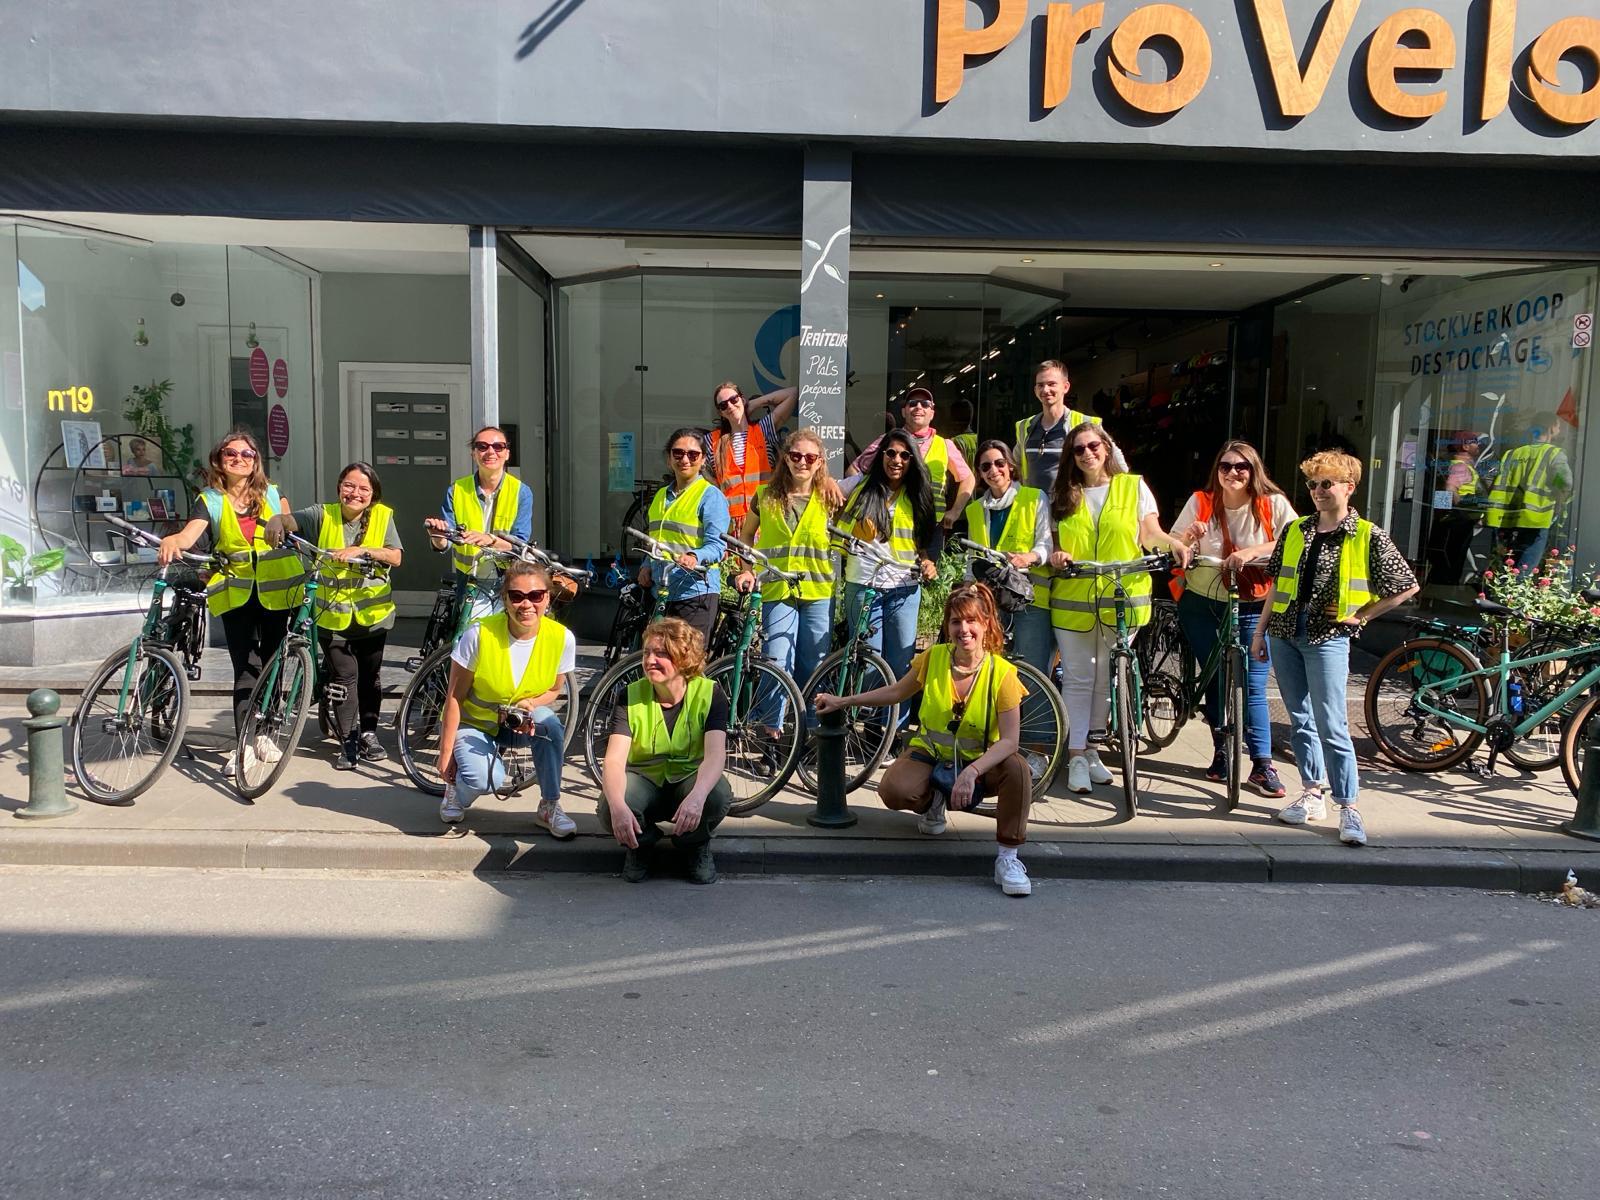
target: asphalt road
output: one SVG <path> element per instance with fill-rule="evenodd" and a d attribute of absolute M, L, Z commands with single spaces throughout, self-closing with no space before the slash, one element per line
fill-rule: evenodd
<path fill-rule="evenodd" d="M 1600 982 L 1600 912 L 1561 910 L 1521 897 L 1438 890 L 1041 882 L 1030 900 L 1007 900 L 985 882 L 725 881 L 705 890 L 670 880 L 361 878 L 228 872 L 12 871 L 0 881 L 0 1197 L 39 1197 L 948 1197 L 1563 1197 L 1591 1196 L 1600 1171 L 1594 1008 Z"/>

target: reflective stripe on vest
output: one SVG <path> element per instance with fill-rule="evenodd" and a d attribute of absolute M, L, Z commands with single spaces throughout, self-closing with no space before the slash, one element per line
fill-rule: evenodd
<path fill-rule="evenodd" d="M 523 483 L 508 472 L 503 475 L 494 500 L 491 519 L 487 520 L 478 494 L 476 476 L 471 475 L 455 480 L 452 486 L 452 509 L 456 523 L 473 531 L 488 532 L 498 529 L 509 530 L 515 522 Z M 481 549 L 475 546 L 457 545 L 453 549 L 453 564 L 456 571 L 466 575 L 476 574 Z"/>
<path fill-rule="evenodd" d="M 743 467 L 734 462 L 732 435 L 715 429 L 711 434 L 713 466 L 717 482 L 728 501 L 731 520 L 735 529 L 748 513 L 758 489 L 772 479 L 764 433 L 758 424 L 750 424 L 746 432 Z"/>
<path fill-rule="evenodd" d="M 627 769 L 643 775 L 658 785 L 687 778 L 696 773 L 703 758 L 705 726 L 712 702 L 713 683 L 703 675 L 688 681 L 682 706 L 672 732 L 668 735 L 661 706 L 648 679 L 635 680 L 627 689 L 627 709 L 631 738 Z"/>
<path fill-rule="evenodd" d="M 992 548 L 1009 553 L 1031 553 L 1037 540 L 1037 518 L 1042 491 L 1019 485 L 998 540 Z M 989 513 L 978 500 L 967 505 L 965 512 L 969 540 L 990 548 L 989 534 L 990 530 Z M 1048 563 L 1042 563 L 1027 569 L 1033 585 L 1034 607 L 1049 608 L 1051 579 Z"/>
<path fill-rule="evenodd" d="M 1140 556 L 1138 507 L 1141 476 L 1124 472 L 1113 476 L 1098 519 L 1091 517 L 1087 497 L 1081 500 L 1076 510 L 1057 525 L 1058 546 L 1074 560 L 1126 561 Z M 1115 589 L 1111 578 L 1057 578 L 1053 580 L 1051 591 L 1052 626 L 1081 632 L 1093 628 L 1097 620 L 1111 627 L 1116 625 Z M 1126 622 L 1130 628 L 1144 625 L 1151 617 L 1152 581 L 1149 572 L 1122 576 L 1122 587 L 1126 597 Z"/>
<path fill-rule="evenodd" d="M 248 543 L 232 505 L 219 489 L 207 488 L 200 494 L 211 521 L 212 548 L 227 557 L 232 565 L 227 572 L 212 575 L 205 586 L 209 613 L 217 617 L 245 603 L 255 591 L 263 608 L 278 611 L 290 609 L 297 598 L 291 593 L 305 581 L 304 567 L 295 551 L 286 543 L 274 550 L 264 539 L 265 522 L 281 512 L 282 498 L 276 486 L 270 484 L 258 513 L 253 537 Z"/>
<path fill-rule="evenodd" d="M 788 525 L 786 498 L 772 495 L 770 487 L 760 493 L 758 500 L 760 520 L 755 547 L 765 553 L 775 569 L 800 574 L 799 584 L 792 584 L 783 580 L 770 580 L 761 585 L 763 603 L 772 603 L 795 599 L 804 602 L 826 599 L 832 595 L 834 583 L 834 555 L 829 546 L 827 510 L 819 495 L 813 490 L 795 528 Z"/>
<path fill-rule="evenodd" d="M 336 631 L 347 629 L 353 621 L 362 628 L 375 625 L 395 611 L 388 574 L 369 578 L 364 567 L 341 567 L 327 563 L 315 602 L 318 612 L 316 623 L 320 628 Z M 324 504 L 318 540 L 318 547 L 327 550 L 345 549 L 344 523 L 340 503 Z M 358 545 L 367 549 L 382 548 L 393 514 L 392 508 L 375 502 L 370 508 L 366 531 Z"/>
<path fill-rule="evenodd" d="M 1343 535 L 1340 550 L 1338 577 L 1337 620 L 1346 619 L 1373 599 L 1368 578 L 1373 524 L 1358 517 L 1354 535 Z M 1286 612 L 1297 596 L 1301 571 L 1305 568 L 1304 560 L 1310 544 L 1303 532 L 1317 521 L 1315 515 L 1292 522 L 1285 530 L 1279 572 L 1275 582 L 1270 608 L 1273 615 Z"/>
<path fill-rule="evenodd" d="M 665 546 L 679 552 L 691 552 L 697 550 L 705 541 L 698 510 L 702 496 L 711 485 L 704 477 L 698 477 L 667 506 L 668 489 L 664 487 L 658 490 L 649 507 L 647 533 Z"/>
<path fill-rule="evenodd" d="M 942 510 L 944 503 L 944 490 L 949 471 L 948 441 L 934 433 L 923 444 L 920 439 L 912 439 L 918 445 L 925 444 L 923 461 L 929 475 L 935 505 Z"/>
<path fill-rule="evenodd" d="M 1488 495 L 1484 517 L 1485 524 L 1497 528 L 1548 528 L 1554 522 L 1555 496 L 1550 484 L 1551 467 L 1559 450 L 1549 443 L 1536 443 L 1516 447 L 1505 455 Z"/>
<path fill-rule="evenodd" d="M 462 721 L 493 737 L 500 731 L 499 708 L 548 691 L 554 686 L 565 644 L 567 629 L 549 616 L 542 617 L 535 635 L 533 649 L 520 680 L 514 683 L 511 676 L 511 636 L 506 613 L 498 613 L 479 621 L 477 646 L 472 666 L 474 678 L 468 696 L 461 701 Z"/>
<path fill-rule="evenodd" d="M 999 655 L 987 654 L 968 693 L 959 725 L 952 731 L 955 715 L 951 662 L 952 647 L 946 643 L 937 643 L 928 650 L 919 713 L 919 732 L 912 737 L 910 745 L 944 762 L 952 762 L 958 749 L 963 761 L 969 762 L 981 755 L 998 736 L 998 713 L 991 715 L 989 706 L 992 695 L 998 703 L 999 690 L 1009 678 L 1017 674 L 1016 667 Z"/>

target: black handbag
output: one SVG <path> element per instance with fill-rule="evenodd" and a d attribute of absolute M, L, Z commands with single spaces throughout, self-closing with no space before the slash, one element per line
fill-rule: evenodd
<path fill-rule="evenodd" d="M 1033 587 L 1030 577 L 1023 571 L 1009 564 L 1003 566 L 986 559 L 979 558 L 973 564 L 973 578 L 990 588 L 995 598 L 997 608 L 1004 613 L 1015 613 L 1028 607 L 1033 601 Z"/>

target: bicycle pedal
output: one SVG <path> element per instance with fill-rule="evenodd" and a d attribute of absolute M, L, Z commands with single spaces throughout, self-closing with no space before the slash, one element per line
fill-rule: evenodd
<path fill-rule="evenodd" d="M 405 669 L 410 672 L 414 672 L 419 669 L 423 661 L 422 657 L 418 656 L 411 656 L 406 659 L 404 663 Z"/>
<path fill-rule="evenodd" d="M 325 688 L 325 696 L 328 701 L 336 703 L 344 701 L 348 696 L 348 685 L 341 683 L 328 683 Z"/>
<path fill-rule="evenodd" d="M 202 676 L 202 668 L 198 663 L 186 665 L 185 670 L 186 678 L 191 682 L 198 682 Z"/>

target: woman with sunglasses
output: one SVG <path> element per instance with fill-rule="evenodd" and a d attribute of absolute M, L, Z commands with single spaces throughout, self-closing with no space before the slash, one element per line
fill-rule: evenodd
<path fill-rule="evenodd" d="M 380 676 L 387 634 L 396 621 L 389 574 L 370 575 L 363 567 L 326 572 L 318 596 L 318 638 L 331 692 L 342 697 L 334 702 L 337 728 L 345 734 L 341 752 L 335 759 L 335 769 L 353 769 L 359 760 L 380 761 L 388 757 L 376 734 L 382 698 Z M 402 561 L 402 549 L 392 509 L 381 502 L 383 491 L 377 472 L 368 463 L 358 462 L 346 466 L 338 477 L 338 502 L 305 508 L 278 519 L 287 530 L 300 533 L 344 563 L 364 557 L 396 569 Z"/>
<path fill-rule="evenodd" d="M 922 653 L 894 683 L 854 696 L 817 695 L 815 702 L 819 714 L 854 705 L 877 706 L 907 702 L 920 692 L 919 729 L 906 751 L 888 766 L 877 788 L 887 808 L 918 813 L 918 831 L 935 836 L 947 829 L 947 807 L 960 811 L 975 807 L 985 794 L 997 796 L 997 854 L 993 878 L 1007 896 L 1029 896 L 1032 884 L 1016 852 L 1025 841 L 1031 798 L 1031 774 L 1018 752 L 1021 704 L 1026 692 L 1015 667 L 1003 657 L 1003 634 L 992 593 L 984 584 L 968 581 L 953 589 L 944 608 L 941 641 Z"/>
<path fill-rule="evenodd" d="M 936 557 L 944 544 L 929 476 L 907 431 L 896 429 L 884 434 L 864 477 L 852 477 L 843 484 L 850 496 L 840 513 L 839 524 L 859 540 L 881 543 L 894 565 L 852 555 L 845 558 L 845 611 L 855 612 L 862 590 L 869 586 L 878 593 L 868 617 L 870 628 L 869 645 L 883 656 L 896 677 L 903 675 L 910 663 L 916 637 L 922 584 L 937 576 Z"/>
<path fill-rule="evenodd" d="M 297 554 L 283 543 L 281 528 L 268 522 L 290 510 L 287 502 L 266 476 L 259 447 L 251 432 L 234 429 L 219 441 L 208 458 L 207 486 L 200 494 L 206 514 L 190 520 L 183 529 L 162 539 L 157 561 L 167 565 L 209 531 L 213 550 L 230 558 L 230 569 L 207 580 L 208 610 L 221 620 L 234 674 L 233 703 L 236 731 L 243 722 L 249 699 L 262 669 L 282 641 L 304 572 Z M 264 735 L 246 753 L 254 753 L 275 761 L 278 751 Z M 231 778 L 237 764 L 230 758 L 223 773 Z"/>
<path fill-rule="evenodd" d="M 835 567 L 827 528 L 844 499 L 828 471 L 824 447 L 814 432 L 802 428 L 787 438 L 773 481 L 761 490 L 741 529 L 740 538 L 765 553 L 776 568 L 800 575 L 798 583 L 774 580 L 763 583 L 763 650 L 770 661 L 804 685 L 829 648 Z M 734 580 L 739 592 L 750 592 L 757 583 L 753 574 L 745 569 Z"/>
<path fill-rule="evenodd" d="M 507 530 L 524 541 L 532 538 L 532 490 L 508 471 L 509 443 L 503 428 L 491 425 L 479 429 L 468 442 L 475 465 L 474 473 L 455 480 L 445 495 L 440 517 L 424 520 L 434 550 L 443 551 L 449 544 L 443 536 L 459 525 L 464 528 L 462 543 L 454 547 L 453 559 L 458 595 L 463 594 L 467 577 L 491 578 L 497 571 L 493 560 L 481 557 L 483 548 L 511 549 L 510 544 L 491 535 L 493 530 Z"/>
<path fill-rule="evenodd" d="M 1265 567 L 1274 584 L 1267 600 L 1267 620 L 1257 622 L 1251 641 L 1251 656 L 1260 663 L 1272 661 L 1282 699 L 1291 717 L 1295 761 L 1303 783 L 1301 796 L 1278 813 L 1278 820 L 1296 826 L 1327 816 L 1323 777 L 1339 810 L 1339 840 L 1348 845 L 1366 845 L 1367 835 L 1357 805 L 1359 779 L 1346 708 L 1350 643 L 1369 621 L 1415 595 L 1419 588 L 1414 573 L 1385 530 L 1359 517 L 1349 503 L 1361 477 L 1361 462 L 1351 454 L 1327 449 L 1300 463 L 1316 513 L 1287 523 Z"/>
<path fill-rule="evenodd" d="M 548 615 L 551 576 L 543 565 L 519 561 L 511 563 L 501 581 L 503 610 L 469 626 L 454 646 L 449 686 L 442 712 L 438 769 L 447 786 L 438 814 L 443 822 L 454 825 L 481 794 L 505 785 L 507 774 L 500 751 L 514 740 L 530 742 L 541 800 L 533 821 L 563 841 L 576 833 L 576 826 L 560 805 L 561 768 L 565 742 L 563 725 L 549 705 L 564 693 L 565 677 L 576 665 L 576 642 L 572 633 Z M 519 729 L 508 728 L 501 714 L 507 708 L 519 708 L 526 714 Z"/>
<path fill-rule="evenodd" d="M 681 618 L 697 629 L 709 645 L 717 617 L 721 577 L 715 565 L 725 554 L 724 538 L 730 526 L 727 498 L 700 473 L 704 454 L 698 430 L 686 427 L 675 430 L 668 438 L 663 454 L 672 470 L 672 481 L 657 491 L 649 507 L 647 533 L 674 552 L 676 566 L 666 568 L 668 591 L 666 615 Z M 646 560 L 637 577 L 642 588 L 653 587 L 653 564 Z M 693 573 L 700 567 L 707 568 L 703 577 Z"/>
<path fill-rule="evenodd" d="M 1049 564 L 1059 572 L 1075 560 L 1124 561 L 1139 558 L 1145 549 L 1169 549 L 1182 567 L 1191 557 L 1187 545 L 1160 529 L 1156 500 L 1143 478 L 1120 469 L 1110 434 L 1099 424 L 1084 420 L 1067 432 L 1067 455 L 1050 495 L 1054 545 Z M 1117 624 L 1110 583 L 1091 577 L 1075 578 L 1057 577 L 1052 584 L 1052 621 L 1063 668 L 1062 696 L 1068 715 L 1068 788 L 1085 795 L 1093 784 L 1110 783 L 1112 776 L 1088 741 L 1106 730 L 1109 698 L 1109 655 Z M 1121 582 L 1128 598 L 1127 623 L 1134 628 L 1148 623 L 1152 609 L 1152 583 L 1149 573 L 1124 575 Z"/>
<path fill-rule="evenodd" d="M 1271 552 L 1277 535 L 1296 515 L 1290 501 L 1269 477 L 1257 451 L 1247 441 L 1229 440 L 1217 452 L 1208 488 L 1193 493 L 1173 526 L 1198 555 L 1224 559 L 1239 588 L 1239 635 L 1248 646 L 1270 588 L 1270 578 L 1261 567 L 1244 565 Z M 1174 591 L 1179 591 L 1178 616 L 1184 635 L 1199 662 L 1205 663 L 1215 648 L 1230 596 L 1222 571 L 1198 564 L 1174 576 Z M 1252 659 L 1246 664 L 1244 740 L 1253 766 L 1246 783 L 1267 798 L 1282 798 L 1286 792 L 1272 762 L 1267 690 L 1269 665 Z M 1229 772 L 1221 735 L 1221 671 L 1203 701 L 1204 716 L 1212 730 L 1214 756 L 1204 775 L 1213 782 L 1226 781 Z"/>
<path fill-rule="evenodd" d="M 1047 562 L 1052 548 L 1048 497 L 1039 489 L 1022 486 L 1016 481 L 1016 467 L 1006 442 L 991 438 L 976 449 L 975 460 L 983 491 L 966 509 L 967 538 L 977 543 L 1007 552 L 1013 566 L 1030 574 L 1035 592 L 1032 605 L 1011 615 L 1012 655 L 1048 674 L 1055 644 L 1050 615 L 1050 577 Z"/>
<path fill-rule="evenodd" d="M 713 391 L 713 403 L 717 413 L 717 424 L 702 441 L 712 478 L 727 498 L 732 526 L 737 527 L 751 510 L 757 490 L 769 481 L 777 465 L 778 430 L 796 406 L 797 389 L 789 386 L 747 401 L 735 381 L 723 381 Z"/>

